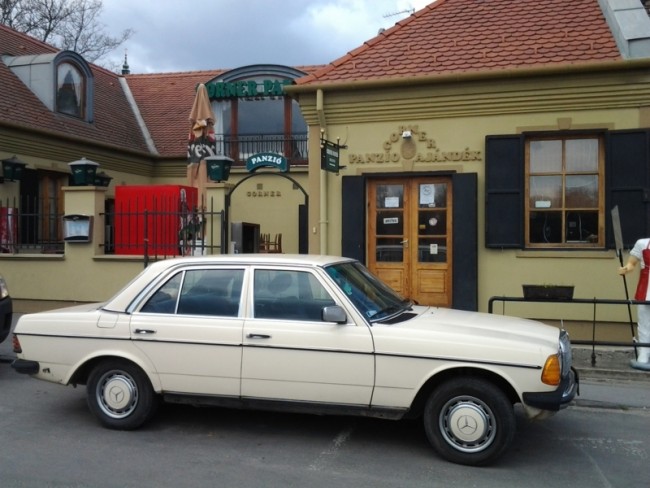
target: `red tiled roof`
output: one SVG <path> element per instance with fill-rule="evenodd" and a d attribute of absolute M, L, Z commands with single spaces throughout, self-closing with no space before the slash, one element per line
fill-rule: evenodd
<path fill-rule="evenodd" d="M 618 60 L 622 58 L 597 0 L 437 0 L 317 72 L 297 80 L 297 84 L 346 82 L 392 78 L 405 78 L 468 72 L 487 71 Z"/>
<path fill-rule="evenodd" d="M 26 127 L 31 130 L 40 129 L 63 135 L 79 137 L 91 142 L 113 145 L 126 149 L 144 152 L 148 151 L 144 138 L 124 92 L 120 84 L 118 75 L 97 66 L 90 65 L 94 78 L 94 121 L 90 123 L 54 112 L 47 108 L 32 91 L 19 80 L 5 63 L 0 62 L 0 84 L 3 88 L 0 98 L 0 121 Z M 55 48 L 4 26 L 0 25 L 0 48 L 3 55 L 18 56 L 59 52 Z"/>
<path fill-rule="evenodd" d="M 152 74 L 127 75 L 126 78 L 139 110 L 161 156 L 179 157 L 185 154 L 187 149 L 187 139 L 190 129 L 189 115 L 194 100 L 196 84 L 205 83 L 231 70 L 209 70 L 204 71 Z M 322 68 L 322 64 L 312 66 L 300 66 L 295 68 L 306 73 L 310 73 Z"/>
<path fill-rule="evenodd" d="M 187 140 L 190 128 L 189 116 L 195 95 L 196 84 L 208 82 L 225 71 L 222 70 L 202 71 L 158 74 L 126 75 L 126 79 L 144 121 L 150 133 L 159 154 L 163 156 L 183 156 L 187 150 Z"/>

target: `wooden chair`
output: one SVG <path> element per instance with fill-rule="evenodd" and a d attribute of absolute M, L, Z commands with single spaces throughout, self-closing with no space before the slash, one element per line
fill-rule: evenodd
<path fill-rule="evenodd" d="M 269 240 L 267 243 L 267 250 L 264 252 L 273 253 L 282 253 L 282 234 L 280 233 L 275 235 L 274 240 L 270 241 L 270 234 L 269 236 Z"/>
<path fill-rule="evenodd" d="M 259 249 L 260 254 L 261 253 L 265 253 L 269 252 L 270 234 L 267 234 L 263 233 L 265 234 L 260 234 Z"/>

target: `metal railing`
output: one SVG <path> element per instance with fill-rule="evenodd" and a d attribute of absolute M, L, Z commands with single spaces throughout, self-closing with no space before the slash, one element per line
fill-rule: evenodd
<path fill-rule="evenodd" d="M 488 302 L 488 313 L 493 313 L 494 302 L 504 302 L 503 312 L 505 315 L 505 302 L 551 303 L 556 304 L 589 304 L 593 306 L 593 313 L 591 321 L 592 329 L 592 338 L 589 340 L 571 340 L 572 345 L 587 345 L 592 347 L 591 362 L 592 366 L 596 366 L 596 355 L 595 350 L 596 346 L 612 346 L 633 348 L 636 356 L 636 351 L 638 347 L 650 347 L 650 343 L 642 343 L 635 340 L 627 341 L 608 341 L 596 340 L 598 322 L 597 319 L 597 305 L 626 305 L 628 308 L 629 322 L 622 322 L 617 325 L 630 327 L 631 336 L 634 337 L 634 325 L 632 321 L 631 308 L 632 305 L 650 305 L 650 301 L 625 300 L 617 299 L 602 299 L 596 298 L 586 299 L 574 298 L 568 299 L 546 298 L 530 298 L 498 296 L 492 296 Z"/>
<path fill-rule="evenodd" d="M 223 254 L 227 253 L 225 225 L 225 212 L 210 210 L 175 211 L 142 209 L 144 210 L 124 211 L 103 214 L 106 224 L 104 245 L 105 254 L 120 255 L 144 255 L 145 267 L 151 259 L 162 259 L 177 256 L 189 256 Z"/>
<path fill-rule="evenodd" d="M 63 213 L 59 211 L 56 199 L 22 198 L 24 199 L 8 199 L 0 204 L 0 253 L 64 253 L 63 226 Z"/>
<path fill-rule="evenodd" d="M 231 157 L 234 161 L 234 166 L 244 166 L 248 157 L 258 153 L 272 153 L 281 154 L 286 157 L 290 166 L 297 165 L 308 165 L 308 140 L 307 133 L 303 134 L 295 134 L 288 137 L 283 134 L 245 135 L 234 136 L 225 134 L 216 134 L 217 144 L 217 152 Z"/>
<path fill-rule="evenodd" d="M 163 206 L 164 210 L 136 209 L 119 212 L 107 212 L 99 214 L 104 223 L 104 240 L 101 246 L 106 254 L 139 255 L 144 256 L 146 263 L 151 258 L 162 258 L 183 255 L 201 255 L 226 253 L 225 211 L 214 211 L 213 202 L 210 202 L 211 209 L 198 211 L 179 208 L 178 203 L 174 206 Z M 64 254 L 65 246 L 63 231 L 63 213 L 59 212 L 47 211 L 47 205 L 36 198 L 20 202 L 13 200 L 0 207 L 0 253 L 21 254 Z"/>

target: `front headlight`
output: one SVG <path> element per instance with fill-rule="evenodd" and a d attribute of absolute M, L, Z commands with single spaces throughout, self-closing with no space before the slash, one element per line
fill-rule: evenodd
<path fill-rule="evenodd" d="M 561 358 L 562 373 L 562 377 L 565 377 L 570 372 L 572 365 L 572 350 L 569 335 L 567 331 L 561 329 L 559 340 L 559 351 Z"/>
<path fill-rule="evenodd" d="M 0 299 L 3 299 L 10 295 L 5 281 L 0 275 Z"/>

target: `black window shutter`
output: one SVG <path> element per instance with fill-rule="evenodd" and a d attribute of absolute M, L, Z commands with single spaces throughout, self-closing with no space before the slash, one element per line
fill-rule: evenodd
<path fill-rule="evenodd" d="M 611 228 L 611 209 L 618 205 L 620 215 L 622 235 L 625 249 L 630 249 L 637 239 L 650 236 L 650 219 L 648 203 L 650 199 L 650 131 L 645 129 L 635 130 L 612 131 L 608 133 L 607 140 L 606 172 L 607 178 L 607 200 L 606 211 L 607 245 L 610 249 L 615 247 L 614 237 Z"/>
<path fill-rule="evenodd" d="M 524 188 L 524 148 L 523 135 L 507 135 L 503 136 L 486 136 L 486 248 L 523 248 L 524 242 L 523 192 Z"/>
<path fill-rule="evenodd" d="M 453 259 L 452 308 L 473 311 L 478 310 L 478 248 L 477 211 L 478 207 L 477 198 L 477 175 L 473 173 L 457 173 L 452 176 L 453 190 Z"/>
<path fill-rule="evenodd" d="M 342 179 L 342 240 L 341 247 L 343 256 L 346 257 L 354 258 L 365 264 L 366 214 L 366 178 L 363 176 L 344 176 Z"/>

